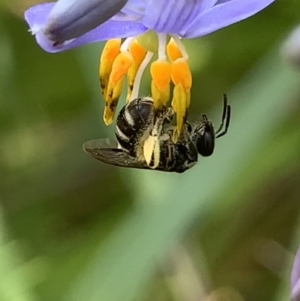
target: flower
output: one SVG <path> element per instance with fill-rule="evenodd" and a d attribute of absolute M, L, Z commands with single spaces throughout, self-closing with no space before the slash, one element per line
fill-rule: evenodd
<path fill-rule="evenodd" d="M 188 63 L 188 55 L 181 41 L 182 38 L 195 38 L 203 36 L 252 16 L 272 3 L 275 0 L 139 0 L 128 0 L 124 7 L 119 10 L 109 10 L 117 12 L 103 23 L 103 11 L 104 7 L 103 3 L 111 1 L 115 3 L 112 7 L 121 6 L 127 1 L 109 0 L 60 0 L 56 3 L 42 4 L 32 7 L 25 12 L 25 18 L 38 43 L 45 51 L 56 52 L 68 50 L 85 44 L 108 40 L 100 59 L 99 77 L 102 91 L 105 101 L 104 122 L 108 124 L 112 123 L 126 73 L 128 78 L 128 88 L 127 101 L 136 98 L 138 94 L 141 77 L 154 52 L 157 52 L 157 60 L 152 63 L 150 70 L 152 78 L 151 89 L 151 95 L 157 109 L 166 105 L 170 97 L 170 83 L 173 82 L 174 86 L 172 106 L 176 115 L 177 124 L 174 133 L 174 141 L 176 141 L 181 133 L 186 119 L 191 97 L 190 93 L 192 78 Z M 121 45 L 121 38 L 126 38 Z M 99 17 L 102 21 L 98 22 Z"/>
<path fill-rule="evenodd" d="M 49 39 L 58 43 L 81 36 L 81 35 L 103 23 L 119 12 L 127 2 L 127 0 L 91 0 L 87 1 L 67 0 L 59 0 L 51 10 L 47 18 L 47 22 L 45 28 L 45 33 Z M 39 6 L 35 7 L 39 9 Z"/>
<path fill-rule="evenodd" d="M 294 301 L 300 301 L 300 247 L 299 247 L 296 254 L 293 265 L 292 269 L 290 283 L 291 281 L 291 299 Z"/>

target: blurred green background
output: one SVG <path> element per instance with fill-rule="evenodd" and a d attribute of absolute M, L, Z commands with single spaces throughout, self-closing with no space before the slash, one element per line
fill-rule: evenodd
<path fill-rule="evenodd" d="M 102 121 L 103 100 L 100 93 L 97 72 L 101 43 L 54 55 L 43 52 L 29 33 L 21 13 L 34 2 L 18 0 L 2 1 L 0 5 L 0 166 L 1 173 L 0 190 L 0 301 L 99 300 L 103 301 L 160 300 L 190 301 L 203 300 L 289 300 L 289 279 L 293 256 L 300 240 L 299 204 L 300 200 L 300 76 L 280 56 L 281 44 L 293 27 L 300 23 L 300 3 L 296 0 L 277 0 L 275 4 L 252 18 L 197 40 L 186 41 L 193 73 L 192 102 L 189 119 L 194 120 L 203 112 L 207 113 L 215 125 L 219 123 L 222 107 L 221 94 L 226 91 L 232 108 L 232 123 L 228 134 L 217 142 L 215 154 L 209 158 L 199 158 L 199 163 L 188 172 L 178 175 L 157 172 L 121 169 L 98 163 L 83 152 L 82 145 L 87 140 L 113 136 L 113 126 L 105 127 Z M 149 79 L 145 76 L 142 92 L 147 96 Z M 118 109 L 125 103 L 123 96 Z"/>

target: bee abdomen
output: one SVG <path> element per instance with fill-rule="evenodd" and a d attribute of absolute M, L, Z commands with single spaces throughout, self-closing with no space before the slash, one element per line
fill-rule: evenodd
<path fill-rule="evenodd" d="M 123 107 L 120 112 L 117 119 L 115 133 L 117 140 L 123 149 L 127 150 L 132 156 L 136 155 L 135 147 L 140 138 L 147 130 L 153 123 L 154 115 L 153 100 L 150 98 L 138 98 L 133 100 Z"/>

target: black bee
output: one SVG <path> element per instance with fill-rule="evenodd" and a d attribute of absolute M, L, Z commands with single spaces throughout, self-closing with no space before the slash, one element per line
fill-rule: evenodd
<path fill-rule="evenodd" d="M 215 145 L 215 139 L 221 137 L 227 133 L 230 121 L 231 108 L 227 103 L 227 98 L 224 93 L 224 105 L 221 124 L 216 132 L 213 126 L 204 113 L 201 118 L 194 126 L 187 121 L 182 134 L 177 143 L 174 143 L 172 139 L 174 128 L 171 124 L 174 113 L 172 109 L 168 108 L 158 111 L 154 111 L 153 100 L 150 98 L 138 98 L 125 105 L 121 110 L 118 116 L 116 123 L 115 133 L 117 141 L 114 143 L 107 138 L 105 139 L 94 140 L 86 142 L 83 147 L 86 152 L 99 161 L 113 165 L 124 167 L 155 170 L 181 173 L 189 169 L 197 163 L 199 154 L 206 157 L 212 155 Z"/>

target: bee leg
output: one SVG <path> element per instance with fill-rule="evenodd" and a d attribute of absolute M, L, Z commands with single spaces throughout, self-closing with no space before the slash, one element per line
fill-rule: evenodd
<path fill-rule="evenodd" d="M 153 128 L 152 129 L 149 136 L 145 141 L 143 148 L 143 153 L 145 160 L 147 164 L 150 168 L 154 169 L 158 167 L 160 162 L 160 144 L 161 136 L 163 132 L 164 123 L 169 121 L 168 120 L 170 119 L 168 119 L 171 115 L 171 110 L 167 110 L 163 112 L 159 112 L 156 117 Z"/>
<path fill-rule="evenodd" d="M 166 125 L 171 123 L 173 120 L 175 114 L 173 108 L 169 107 L 163 107 L 163 108 L 157 111 L 156 110 L 155 118 L 157 122 L 157 119 L 162 119 L 162 125 Z"/>
<path fill-rule="evenodd" d="M 166 109 L 166 110 L 162 118 L 164 119 L 164 125 L 169 124 L 172 122 L 175 114 L 173 108 L 169 107 L 167 108 Z"/>

